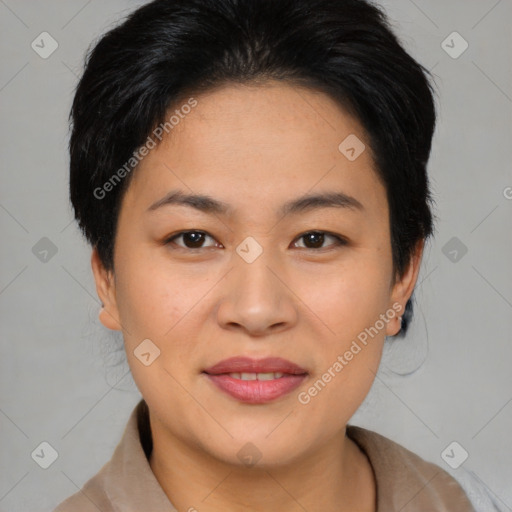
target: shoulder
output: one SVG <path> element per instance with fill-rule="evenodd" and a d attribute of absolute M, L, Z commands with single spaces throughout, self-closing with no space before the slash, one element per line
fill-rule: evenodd
<path fill-rule="evenodd" d="M 448 471 L 459 483 L 466 493 L 477 512 L 510 512 L 511 509 L 496 495 L 489 489 L 473 471 L 461 467 L 456 470 L 447 469 Z"/>
<path fill-rule="evenodd" d="M 94 476 L 86 482 L 82 488 L 74 494 L 70 496 L 59 504 L 52 512 L 98 512 L 99 509 L 102 512 L 114 512 L 111 501 L 108 497 L 103 486 L 104 476 L 107 471 L 107 464 Z"/>
<path fill-rule="evenodd" d="M 347 430 L 347 436 L 355 442 L 368 458 L 374 472 L 377 488 L 378 510 L 401 510 L 405 512 L 410 511 L 425 510 L 471 512 L 475 511 L 466 493 L 457 480 L 440 467 L 423 459 L 399 444 L 375 432 L 359 427 L 348 425 Z"/>
<path fill-rule="evenodd" d="M 149 510 L 176 512 L 153 473 L 148 460 L 147 451 L 151 449 L 150 436 L 150 431 L 145 401 L 141 400 L 132 411 L 121 438 L 115 449 L 111 458 L 93 477 L 88 480 L 80 490 L 59 504 L 53 512 L 121 512 Z"/>

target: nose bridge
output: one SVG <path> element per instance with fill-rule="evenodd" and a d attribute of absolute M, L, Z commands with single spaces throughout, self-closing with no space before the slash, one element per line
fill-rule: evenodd
<path fill-rule="evenodd" d="M 275 291 L 274 289 L 278 283 L 273 273 L 269 268 L 276 267 L 276 258 L 273 257 L 271 249 L 267 249 L 253 261 L 249 262 L 240 257 L 240 261 L 237 262 L 235 271 L 237 284 L 237 292 L 245 296 L 262 294 L 267 294 L 271 291 Z"/>
<path fill-rule="evenodd" d="M 281 293 L 282 284 L 276 278 L 274 274 L 270 269 L 279 267 L 277 260 L 271 248 L 259 249 L 251 245 L 251 241 L 241 243 L 237 250 L 237 255 L 234 255 L 235 265 L 233 278 L 235 282 L 234 292 L 237 302 L 245 302 L 246 306 L 253 308 L 260 308 L 278 300 Z"/>
<path fill-rule="evenodd" d="M 256 247 L 253 241 L 249 240 L 241 243 L 237 250 L 237 254 L 233 253 L 233 268 L 229 273 L 227 291 L 218 310 L 219 320 L 224 326 L 238 326 L 253 333 L 262 333 L 266 330 L 278 325 L 283 326 L 287 325 L 294 321 L 296 314 L 292 295 L 278 277 L 281 266 L 277 256 L 270 248 Z"/>

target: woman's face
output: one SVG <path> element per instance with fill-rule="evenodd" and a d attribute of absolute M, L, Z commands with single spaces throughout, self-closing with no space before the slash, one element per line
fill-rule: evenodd
<path fill-rule="evenodd" d="M 136 384 L 150 408 L 152 427 L 167 436 L 231 464 L 243 464 L 244 450 L 257 450 L 263 464 L 283 464 L 313 453 L 345 430 L 345 426 L 369 391 L 379 364 L 384 338 L 399 331 L 399 319 L 416 279 L 421 247 L 404 277 L 394 283 L 386 191 L 376 175 L 365 135 L 360 124 L 323 93 L 271 82 L 264 86 L 227 86 L 195 98 L 197 103 L 164 138 L 141 162 L 122 201 L 115 244 L 114 277 L 104 271 L 94 250 L 92 262 L 99 295 L 106 307 L 99 318 L 110 329 L 122 329 L 128 361 Z M 258 375 L 258 381 L 247 382 L 238 375 L 211 376 L 204 372 L 219 362 L 237 356 L 258 359 L 280 357 L 300 367 L 306 375 Z M 165 202 L 154 206 L 171 192 L 182 194 L 208 196 L 213 201 Z M 310 195 L 327 197 L 303 200 Z M 222 381 L 232 393 L 218 386 Z"/>

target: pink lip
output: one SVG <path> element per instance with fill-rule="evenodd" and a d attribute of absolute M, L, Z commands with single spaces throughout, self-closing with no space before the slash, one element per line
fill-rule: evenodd
<path fill-rule="evenodd" d="M 267 381 L 257 381 L 259 380 L 246 381 L 235 379 L 226 374 L 214 375 L 206 374 L 209 379 L 220 389 L 234 398 L 242 402 L 252 404 L 262 404 L 276 399 L 289 393 L 300 385 L 307 376 L 306 374 L 302 375 L 285 375 L 280 378 Z"/>
<path fill-rule="evenodd" d="M 210 381 L 221 390 L 241 402 L 253 404 L 262 404 L 276 399 L 289 393 L 300 385 L 307 377 L 307 371 L 294 363 L 281 358 L 268 358 L 257 360 L 246 357 L 234 357 L 222 361 L 203 371 Z M 236 379 L 227 374 L 232 373 L 273 373 L 278 372 L 285 374 L 281 378 L 264 381 L 255 380 L 247 381 Z"/>
<path fill-rule="evenodd" d="M 294 375 L 302 375 L 307 373 L 306 370 L 288 360 L 276 357 L 271 357 L 257 360 L 247 357 L 239 356 L 223 360 L 211 367 L 204 370 L 205 374 L 216 375 L 230 373 L 262 373 L 279 372 Z"/>

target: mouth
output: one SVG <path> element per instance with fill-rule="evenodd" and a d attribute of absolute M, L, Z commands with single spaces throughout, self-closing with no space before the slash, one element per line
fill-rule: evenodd
<path fill-rule="evenodd" d="M 245 357 L 234 357 L 220 362 L 202 372 L 216 388 L 236 400 L 247 404 L 261 404 L 270 402 L 288 394 L 302 384 L 309 374 L 306 370 L 293 362 L 280 358 L 268 358 L 257 360 Z"/>
<path fill-rule="evenodd" d="M 276 374 L 299 375 L 308 374 L 307 370 L 297 364 L 285 359 L 278 357 L 269 357 L 262 359 L 254 359 L 243 356 L 236 356 L 221 361 L 214 365 L 204 370 L 203 372 L 211 375 L 228 374 Z M 245 379 L 249 381 L 254 379 Z"/>

